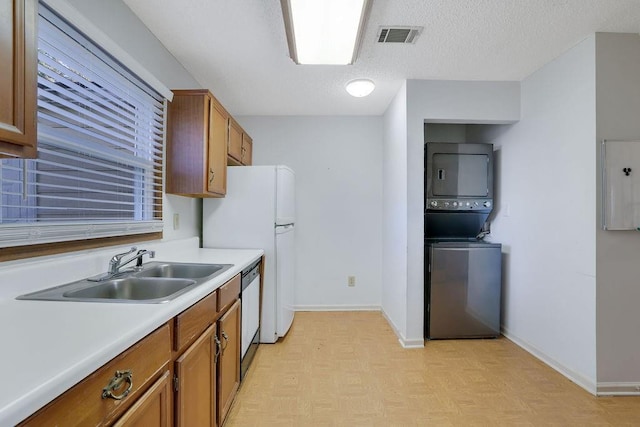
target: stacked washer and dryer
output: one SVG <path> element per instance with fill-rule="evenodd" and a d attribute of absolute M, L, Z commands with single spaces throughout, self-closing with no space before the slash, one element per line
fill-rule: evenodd
<path fill-rule="evenodd" d="M 450 143 L 433 143 L 426 143 L 425 154 L 425 319 L 425 339 L 470 338 L 496 337 L 500 335 L 501 290 L 501 245 L 483 240 L 488 228 L 487 220 L 493 208 L 493 148 L 492 144 Z"/>

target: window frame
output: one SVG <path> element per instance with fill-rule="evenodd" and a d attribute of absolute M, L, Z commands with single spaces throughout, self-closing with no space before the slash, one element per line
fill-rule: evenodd
<path fill-rule="evenodd" d="M 160 152 L 162 157 L 160 161 L 160 165 L 150 178 L 156 184 L 153 189 L 154 209 L 151 220 L 159 221 L 159 231 L 151 231 L 142 233 L 51 242 L 9 246 L 0 248 L 0 262 L 90 249 L 154 240 L 159 240 L 163 238 L 164 163 L 167 115 L 167 103 L 172 97 L 164 94 L 173 94 L 153 77 L 150 83 L 145 80 L 151 75 L 121 50 L 116 49 L 120 57 L 124 57 L 124 61 L 109 52 L 108 48 L 102 45 L 105 37 L 98 29 L 93 30 L 100 42 L 86 32 L 86 28 L 95 28 L 82 17 L 76 13 L 70 21 L 56 7 L 57 0 L 44 0 L 48 9 L 85 37 L 93 42 L 96 47 L 112 58 L 123 67 L 128 69 L 132 75 L 164 97 L 163 118 L 163 133 Z M 35 224 L 34 227 L 47 227 L 52 226 L 45 223 Z M 143 70 L 144 79 L 140 77 L 139 70 Z M 76 25 L 75 21 L 82 22 L 81 26 Z M 106 45 L 116 46 L 112 42 Z M 34 41 L 38 44 L 38 36 Z"/>

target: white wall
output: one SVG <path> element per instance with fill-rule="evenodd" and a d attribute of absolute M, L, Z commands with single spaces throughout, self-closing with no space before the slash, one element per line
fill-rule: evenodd
<path fill-rule="evenodd" d="M 407 341 L 416 343 L 423 340 L 424 294 L 424 222 L 423 218 L 424 198 L 424 123 L 507 123 L 517 121 L 520 117 L 520 84 L 516 82 L 433 81 L 427 80 L 408 80 L 406 85 L 407 101 L 406 169 L 407 177 L 407 230 L 406 337 Z"/>
<path fill-rule="evenodd" d="M 70 5 L 127 53 L 133 57 L 167 87 L 171 89 L 184 88 L 199 88 L 200 86 L 184 68 L 165 48 L 127 6 L 120 0 L 67 0 L 66 2 Z M 164 230 L 164 240 L 172 240 L 200 235 L 201 213 L 201 200 L 170 195 L 165 195 L 163 204 Z M 173 213 L 179 214 L 179 230 L 173 230 Z M 64 0 L 57 0 L 52 4 L 64 2 Z"/>
<path fill-rule="evenodd" d="M 640 317 L 637 312 L 640 299 L 640 233 L 632 231 L 604 231 L 600 229 L 600 217 L 598 217 L 596 237 L 597 247 L 597 357 L 598 387 L 599 391 L 613 390 L 618 391 L 637 392 L 636 386 L 640 385 L 640 340 L 637 335 L 640 330 Z M 632 34 L 597 33 L 596 38 L 596 56 L 597 142 L 607 138 L 640 141 L 640 36 Z M 596 212 L 600 213 L 601 202 L 599 197 Z"/>
<path fill-rule="evenodd" d="M 297 254 L 296 306 L 297 310 L 334 309 L 379 309 L 381 302 L 382 228 L 382 117 L 251 117 L 245 116 L 236 118 L 253 139 L 253 163 L 257 165 L 282 164 L 290 166 L 296 172 L 296 236 Z M 351 275 L 356 276 L 356 287 L 347 287 L 347 278 Z"/>
<path fill-rule="evenodd" d="M 408 345 L 406 338 L 407 306 L 407 216 L 407 149 L 406 104 L 407 98 L 405 82 L 402 87 L 389 106 L 384 116 L 383 157 L 382 169 L 383 173 L 383 238 L 382 295 L 382 310 L 388 320 L 391 324 L 403 345 Z"/>
<path fill-rule="evenodd" d="M 431 123 L 424 123 L 424 142 L 436 142 L 459 143 L 474 142 L 467 139 L 467 124 L 453 124 Z"/>
<path fill-rule="evenodd" d="M 505 266 L 503 282 L 503 327 L 505 335 L 591 391 L 595 392 L 596 374 L 595 287 L 596 172 L 595 127 L 596 114 L 595 97 L 595 37 L 592 36 L 525 79 L 521 87 L 522 108 L 520 122 L 511 126 L 500 127 L 493 142 L 497 150 L 497 192 L 500 196 L 492 225 L 491 240 L 503 244 Z"/>

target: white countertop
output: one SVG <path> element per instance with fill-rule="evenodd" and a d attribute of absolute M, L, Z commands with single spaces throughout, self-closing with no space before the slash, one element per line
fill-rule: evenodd
<path fill-rule="evenodd" d="M 258 249 L 198 249 L 193 251 L 177 251 L 168 256 L 164 253 L 152 261 L 162 261 L 235 264 L 231 268 L 220 275 L 171 301 L 163 304 L 138 304 L 38 301 L 15 300 L 15 296 L 32 291 L 34 287 L 23 287 L 21 292 L 5 295 L 0 300 L 0 340 L 2 347 L 0 354 L 0 364 L 3 368 L 2 386 L 0 390 L 0 425 L 14 425 L 30 415 L 164 323 L 222 285 L 249 264 L 262 256 L 263 251 Z M 40 289 L 60 284 L 41 281 Z"/>

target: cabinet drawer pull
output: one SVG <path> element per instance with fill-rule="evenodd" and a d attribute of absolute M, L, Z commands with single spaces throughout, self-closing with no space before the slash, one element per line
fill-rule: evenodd
<path fill-rule="evenodd" d="M 228 336 L 225 331 L 222 331 L 221 334 L 225 341 L 223 348 L 222 346 L 222 350 L 223 352 L 226 348 L 228 344 Z"/>
<path fill-rule="evenodd" d="M 111 398 L 115 400 L 121 400 L 127 396 L 130 393 L 133 386 L 132 377 L 132 371 L 130 370 L 121 371 L 117 370 L 114 377 L 110 381 L 108 385 L 103 389 L 102 396 L 103 399 L 107 398 Z M 125 382 L 128 384 L 127 388 L 122 393 L 118 395 L 114 394 L 114 391 L 119 390 Z"/>
<path fill-rule="evenodd" d="M 215 172 L 210 168 L 209 172 L 210 174 L 209 183 L 213 182 L 215 176 Z"/>
<path fill-rule="evenodd" d="M 221 351 L 221 343 L 217 336 L 214 335 L 215 345 L 216 343 L 216 349 L 214 357 L 214 363 L 217 363 L 219 355 L 220 355 Z"/>

